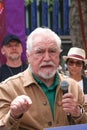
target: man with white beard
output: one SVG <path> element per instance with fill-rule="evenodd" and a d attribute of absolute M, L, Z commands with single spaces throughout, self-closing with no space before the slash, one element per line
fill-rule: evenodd
<path fill-rule="evenodd" d="M 59 57 L 61 50 L 61 40 L 58 35 L 48 28 L 44 28 L 38 27 L 40 28 L 37 28 L 28 36 L 27 41 L 27 48 L 26 53 L 29 65 L 29 66 L 25 71 L 10 78 L 6 80 L 0 84 L 0 104 L 1 102 L 0 109 L 0 126 L 12 130 L 42 130 L 45 128 L 60 126 L 68 125 L 71 124 L 82 124 L 87 122 L 87 119 L 85 111 L 83 108 L 84 100 L 84 96 L 80 88 L 76 82 L 72 79 L 59 73 L 58 72 L 59 61 Z M 64 79 L 69 85 L 68 93 L 67 93 L 63 95 L 62 88 L 61 90 L 60 84 Z M 71 114 L 70 115 L 70 120 L 68 120 L 67 113 Z"/>

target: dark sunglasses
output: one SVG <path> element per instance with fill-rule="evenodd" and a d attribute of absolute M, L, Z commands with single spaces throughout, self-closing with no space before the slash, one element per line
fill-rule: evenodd
<path fill-rule="evenodd" d="M 77 61 L 69 60 L 68 59 L 67 64 L 71 66 L 76 65 L 77 67 L 81 67 L 83 64 L 83 62 L 81 61 Z"/>

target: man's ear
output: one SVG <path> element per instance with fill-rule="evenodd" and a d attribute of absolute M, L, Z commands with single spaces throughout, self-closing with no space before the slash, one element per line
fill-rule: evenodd
<path fill-rule="evenodd" d="M 21 53 L 23 53 L 23 48 L 21 44 Z"/>
<path fill-rule="evenodd" d="M 26 56 L 29 63 L 30 60 L 30 52 L 29 54 L 28 50 L 26 50 Z"/>
<path fill-rule="evenodd" d="M 29 64 L 31 64 L 32 58 L 31 51 L 30 53 L 27 49 L 26 51 L 26 55 L 28 63 Z"/>
<path fill-rule="evenodd" d="M 3 47 L 2 46 L 1 51 L 2 55 L 5 55 L 5 51 Z"/>
<path fill-rule="evenodd" d="M 27 50 L 26 49 L 26 54 L 27 60 L 29 58 L 29 54 Z"/>

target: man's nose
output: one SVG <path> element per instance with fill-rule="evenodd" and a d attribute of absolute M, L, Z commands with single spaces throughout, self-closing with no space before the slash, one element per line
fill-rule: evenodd
<path fill-rule="evenodd" d="M 50 60 L 50 56 L 49 52 L 45 52 L 44 57 L 45 60 Z"/>
<path fill-rule="evenodd" d="M 12 46 L 12 49 L 16 49 L 16 46 Z"/>

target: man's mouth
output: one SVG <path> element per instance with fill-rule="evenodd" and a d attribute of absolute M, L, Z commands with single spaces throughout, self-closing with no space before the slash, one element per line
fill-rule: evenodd
<path fill-rule="evenodd" d="M 45 66 L 41 66 L 41 68 L 49 68 L 54 66 L 51 65 L 43 65 Z"/>

